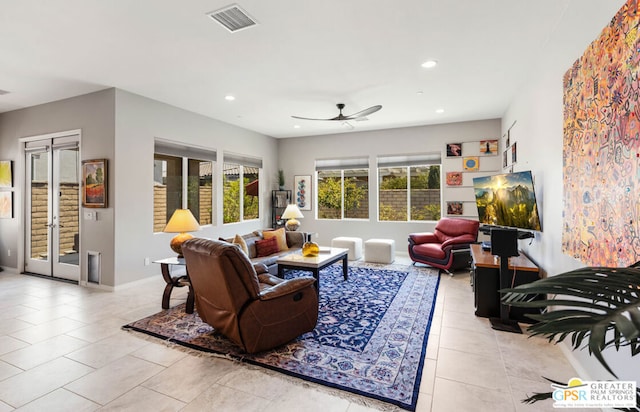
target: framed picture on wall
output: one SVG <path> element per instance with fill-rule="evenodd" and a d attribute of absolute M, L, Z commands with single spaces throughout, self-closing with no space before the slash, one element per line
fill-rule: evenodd
<path fill-rule="evenodd" d="M 9 219 L 13 218 L 13 192 L 9 191 L 0 192 L 0 218 L 5 218 Z"/>
<path fill-rule="evenodd" d="M 498 140 L 481 140 L 480 143 L 479 148 L 479 152 L 481 156 L 496 156 L 498 153 Z"/>
<path fill-rule="evenodd" d="M 465 171 L 477 171 L 479 168 L 479 157 L 475 156 L 470 156 L 472 157 L 464 157 L 463 160 L 463 167 Z"/>
<path fill-rule="evenodd" d="M 450 215 L 462 215 L 463 213 L 463 203 L 459 201 L 449 201 L 451 202 L 447 202 L 447 214 Z"/>
<path fill-rule="evenodd" d="M 293 195 L 296 203 L 300 210 L 311 210 L 312 194 L 311 179 L 311 175 L 298 175 L 294 177 L 294 186 Z"/>
<path fill-rule="evenodd" d="M 458 186 L 462 185 L 463 181 L 463 179 L 462 172 L 447 172 L 446 175 L 446 184 L 450 186 Z"/>
<path fill-rule="evenodd" d="M 446 145 L 447 157 L 458 157 L 462 156 L 462 143 L 451 143 Z"/>
<path fill-rule="evenodd" d="M 83 207 L 94 208 L 107 208 L 107 203 L 108 195 L 107 191 L 108 187 L 108 182 L 107 159 L 95 159 L 93 160 L 87 160 L 82 162 L 82 201 Z"/>
<path fill-rule="evenodd" d="M 0 188 L 12 188 L 12 161 L 7 160 L 5 161 L 0 161 Z"/>
<path fill-rule="evenodd" d="M 511 146 L 512 164 L 517 163 L 517 142 L 514 142 L 512 146 Z"/>

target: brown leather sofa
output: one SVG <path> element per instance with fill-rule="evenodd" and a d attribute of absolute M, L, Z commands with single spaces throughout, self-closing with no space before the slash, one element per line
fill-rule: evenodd
<path fill-rule="evenodd" d="M 477 241 L 479 226 L 479 221 L 457 218 L 443 218 L 438 221 L 433 232 L 413 233 L 408 236 L 408 250 L 410 258 L 415 262 L 419 262 L 448 271 L 459 269 L 469 266 L 470 260 L 470 244 Z"/>
<path fill-rule="evenodd" d="M 241 347 L 249 354 L 270 349 L 290 341 L 298 336 L 315 328 L 318 315 L 318 297 L 314 285 L 315 279 L 311 277 L 301 277 L 285 280 L 270 275 L 263 264 L 252 265 L 246 254 L 235 245 L 220 241 L 198 238 L 188 240 L 183 245 L 183 252 L 192 287 L 194 292 L 196 309 L 200 318 Z"/>

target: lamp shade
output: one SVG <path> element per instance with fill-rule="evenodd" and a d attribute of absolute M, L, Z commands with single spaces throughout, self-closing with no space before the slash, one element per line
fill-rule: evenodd
<path fill-rule="evenodd" d="M 296 204 L 289 204 L 286 208 L 284 212 L 281 217 L 283 219 L 288 219 L 286 225 L 285 223 L 285 228 L 290 231 L 294 231 L 298 229 L 301 223 L 296 218 L 305 218 Z"/>
<path fill-rule="evenodd" d="M 199 224 L 189 209 L 176 209 L 163 231 L 169 233 L 178 233 L 195 231 L 200 229 Z"/>
<path fill-rule="evenodd" d="M 199 230 L 200 228 L 199 224 L 189 209 L 177 209 L 173 214 L 163 231 L 170 233 L 179 233 L 171 240 L 170 245 L 171 249 L 177 253 L 178 257 L 182 257 L 182 244 L 187 240 L 194 237 L 186 232 L 189 232 Z"/>
<path fill-rule="evenodd" d="M 289 204 L 282 215 L 281 218 L 286 219 L 291 219 L 304 218 L 304 216 L 296 204 Z"/>

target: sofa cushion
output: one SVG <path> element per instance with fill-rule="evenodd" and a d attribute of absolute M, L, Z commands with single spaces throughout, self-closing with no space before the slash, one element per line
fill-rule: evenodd
<path fill-rule="evenodd" d="M 284 251 L 288 250 L 287 241 L 284 228 L 280 228 L 272 231 L 264 231 L 263 234 L 264 239 L 276 238 L 278 247 L 278 251 Z"/>
<path fill-rule="evenodd" d="M 270 238 L 256 241 L 255 244 L 257 251 L 257 257 L 265 257 L 279 252 L 278 248 L 277 239 L 274 237 Z"/>
<path fill-rule="evenodd" d="M 246 243 L 243 237 L 238 234 L 236 234 L 232 242 L 234 244 L 238 245 L 238 246 L 248 257 L 249 253 L 248 248 Z"/>

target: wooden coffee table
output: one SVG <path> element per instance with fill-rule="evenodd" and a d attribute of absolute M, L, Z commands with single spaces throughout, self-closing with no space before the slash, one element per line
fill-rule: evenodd
<path fill-rule="evenodd" d="M 332 264 L 342 260 L 343 270 L 343 277 L 345 281 L 348 279 L 348 249 L 344 248 L 330 248 L 328 252 L 321 252 L 317 257 L 305 257 L 300 253 L 293 253 L 277 259 L 278 269 L 278 276 L 283 278 L 285 269 L 308 271 L 312 272 L 316 282 L 316 289 L 319 293 L 319 271 Z"/>

